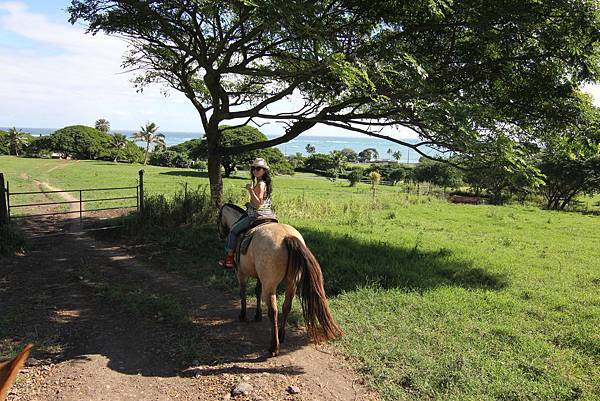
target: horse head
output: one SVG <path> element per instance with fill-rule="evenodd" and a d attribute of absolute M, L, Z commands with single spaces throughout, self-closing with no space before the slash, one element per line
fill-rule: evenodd
<path fill-rule="evenodd" d="M 240 207 L 232 203 L 226 203 L 219 209 L 219 213 L 217 221 L 218 231 L 220 239 L 225 239 L 229 233 L 231 227 L 239 218 L 245 211 Z"/>

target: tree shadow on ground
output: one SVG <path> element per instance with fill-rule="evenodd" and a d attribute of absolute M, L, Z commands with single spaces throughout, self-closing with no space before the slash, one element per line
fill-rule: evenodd
<path fill-rule="evenodd" d="M 384 289 L 403 288 L 421 292 L 441 286 L 457 286 L 466 288 L 500 290 L 509 284 L 506 275 L 492 272 L 475 265 L 472 261 L 458 258 L 452 250 L 444 248 L 434 251 L 420 249 L 419 243 L 404 247 L 395 246 L 379 241 L 364 242 L 347 235 L 337 235 L 332 233 L 302 228 L 300 230 L 308 245 L 322 265 L 327 293 L 333 295 L 346 291 L 351 291 L 366 285 L 377 285 Z"/>
<path fill-rule="evenodd" d="M 188 177 L 207 178 L 209 177 L 208 172 L 204 171 L 184 171 L 172 170 L 174 171 L 169 171 L 161 172 L 158 174 L 163 175 L 175 176 Z"/>
<path fill-rule="evenodd" d="M 76 232 L 78 220 L 59 222 L 63 228 L 71 225 L 71 230 L 51 233 L 52 223 L 30 225 L 31 250 L 28 254 L 2 259 L 3 275 L 0 285 L 0 355 L 10 355 L 10 348 L 26 342 L 34 342 L 34 357 L 49 362 L 88 360 L 92 354 L 108 358 L 107 367 L 124 374 L 165 377 L 186 375 L 186 368 L 192 365 L 203 365 L 203 375 L 243 372 L 247 374 L 278 373 L 289 375 L 303 374 L 303 369 L 293 364 L 270 366 L 264 364 L 270 339 L 270 324 L 264 307 L 262 322 L 239 322 L 239 298 L 210 288 L 206 283 L 187 279 L 162 271 L 159 266 L 152 267 L 151 256 L 132 254 L 122 250 L 117 242 L 100 242 Z M 308 342 L 303 332 L 289 328 L 288 337 L 282 347 L 282 355 L 306 346 Z M 249 288 L 248 317 L 254 316 L 254 296 Z M 209 274 L 213 266 L 198 266 Z"/>

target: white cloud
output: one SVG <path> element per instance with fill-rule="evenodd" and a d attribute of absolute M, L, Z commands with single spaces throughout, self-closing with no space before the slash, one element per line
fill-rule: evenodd
<path fill-rule="evenodd" d="M 0 120 L 0 126 L 21 126 L 58 127 L 73 123 L 93 124 L 96 119 L 101 117 L 109 119 L 112 127 L 126 129 L 136 127 L 151 118 L 167 130 L 183 130 L 198 131 L 201 122 L 192 106 L 182 94 L 174 92 L 168 97 L 161 95 L 158 87 L 149 88 L 142 94 L 137 93 L 130 82 L 132 74 L 124 74 L 121 68 L 122 55 L 126 50 L 126 43 L 119 39 L 101 34 L 93 35 L 85 34 L 82 28 L 68 24 L 66 14 L 64 24 L 52 22 L 42 15 L 31 13 L 22 2 L 1 2 L 0 7 L 0 29 L 33 41 L 49 48 L 49 52 L 22 50 L 0 46 Z"/>

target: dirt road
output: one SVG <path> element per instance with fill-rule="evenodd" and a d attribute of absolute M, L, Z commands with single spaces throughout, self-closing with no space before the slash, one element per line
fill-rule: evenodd
<path fill-rule="evenodd" d="M 238 322 L 238 297 L 213 289 L 203 282 L 194 282 L 162 269 L 159 261 L 148 258 L 107 235 L 101 240 L 79 231 L 78 225 L 62 220 L 54 220 L 46 224 L 30 224 L 27 229 L 31 239 L 31 250 L 27 255 L 1 259 L 0 300 L 4 338 L 0 346 L 7 347 L 32 339 L 36 344 L 34 357 L 22 373 L 8 400 L 220 400 L 232 398 L 242 400 L 374 400 L 378 396 L 368 389 L 342 356 L 333 347 L 308 344 L 303 330 L 291 330 L 278 358 L 265 358 L 269 337 L 268 317 L 261 322 Z M 231 396 L 231 390 L 237 385 L 247 390 L 247 395 Z M 198 266 L 208 273 L 218 267 Z M 291 395 L 290 385 L 300 392 Z"/>

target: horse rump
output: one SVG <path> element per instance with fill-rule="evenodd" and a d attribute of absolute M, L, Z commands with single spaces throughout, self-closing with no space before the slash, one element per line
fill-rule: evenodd
<path fill-rule="evenodd" d="M 303 314 L 309 337 L 314 341 L 318 343 L 324 341 L 334 339 L 343 335 L 343 332 L 332 316 L 329 307 L 324 288 L 322 271 L 320 266 L 314 255 L 299 238 L 292 236 L 287 236 L 284 241 L 286 245 L 289 255 L 288 264 L 288 274 L 291 273 L 299 289 L 299 295 L 301 302 Z"/>

